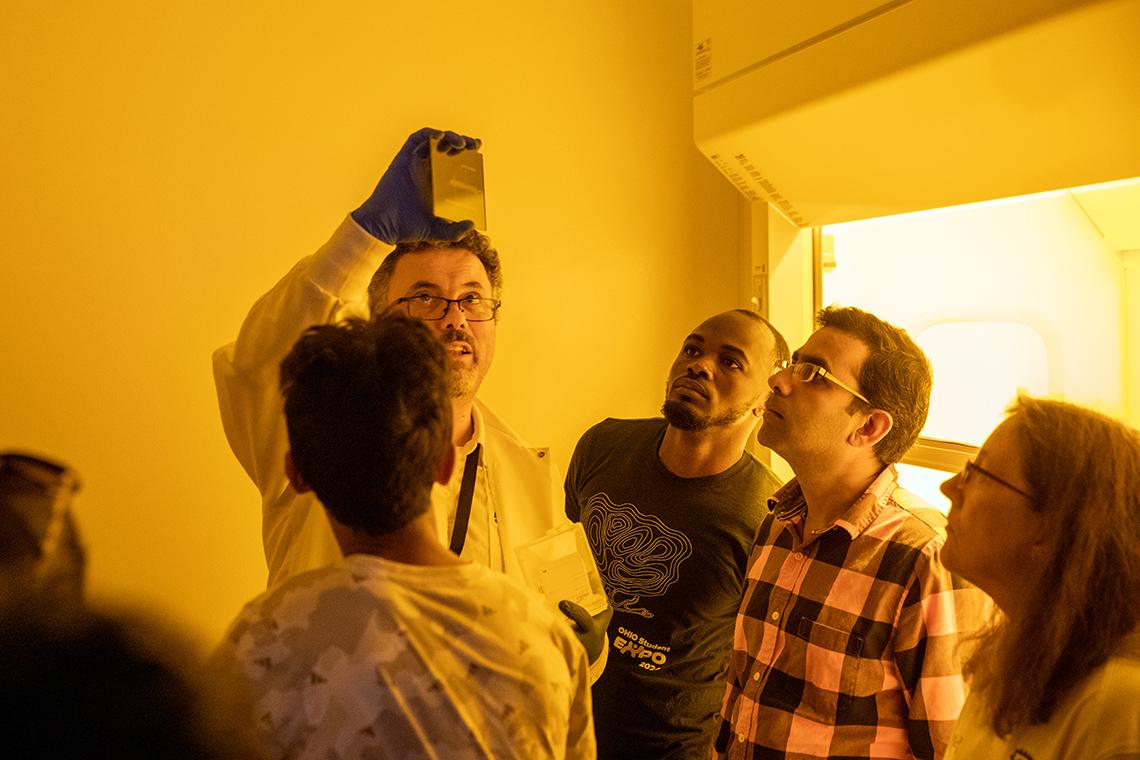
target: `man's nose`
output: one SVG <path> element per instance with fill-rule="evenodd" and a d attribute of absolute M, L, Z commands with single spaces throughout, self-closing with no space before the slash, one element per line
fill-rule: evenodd
<path fill-rule="evenodd" d="M 462 329 L 466 327 L 466 316 L 459 303 L 455 302 L 449 302 L 446 307 L 445 314 L 441 321 L 445 329 L 452 330 Z"/>
<path fill-rule="evenodd" d="M 708 369 L 707 363 L 705 357 L 698 357 L 689 363 L 687 369 L 687 373 L 690 377 L 701 378 L 707 380 L 712 377 Z"/>
<path fill-rule="evenodd" d="M 784 367 L 771 374 L 768 379 L 768 384 L 771 389 L 780 396 L 787 396 L 791 385 L 791 372 L 789 367 Z"/>
<path fill-rule="evenodd" d="M 959 473 L 944 481 L 940 484 L 939 489 L 947 498 L 953 499 L 958 485 Z"/>

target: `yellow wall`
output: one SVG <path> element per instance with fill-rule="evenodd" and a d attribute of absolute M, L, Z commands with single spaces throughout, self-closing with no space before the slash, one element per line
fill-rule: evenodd
<path fill-rule="evenodd" d="M 563 467 L 581 430 L 604 416 L 652 415 L 660 402 L 665 371 L 683 334 L 708 312 L 737 305 L 736 194 L 691 144 L 689 5 L 681 0 L 547 4 L 500 2 L 481 12 L 468 3 L 407 4 L 367 2 L 286 5 L 264 2 L 72 3 L 13 1 L 0 8 L 0 81 L 3 87 L 0 326 L 6 369 L 0 376 L 0 448 L 28 448 L 68 460 L 85 478 L 77 512 L 90 552 L 93 593 L 157 607 L 209 640 L 264 583 L 258 496 L 228 451 L 218 419 L 210 366 L 211 350 L 232 339 L 249 305 L 300 257 L 312 251 L 368 192 L 407 133 L 423 125 L 457 129 L 484 138 L 490 231 L 505 259 L 506 297 L 495 364 L 483 395 L 529 440 L 551 444 Z"/>

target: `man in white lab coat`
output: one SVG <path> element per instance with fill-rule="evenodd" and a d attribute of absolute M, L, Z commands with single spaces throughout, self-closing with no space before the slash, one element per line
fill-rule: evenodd
<path fill-rule="evenodd" d="M 253 306 L 234 342 L 214 352 L 214 371 L 223 424 L 231 448 L 263 496 L 263 541 L 271 589 L 297 573 L 328 564 L 341 556 L 327 518 L 314 496 L 290 490 L 283 463 L 288 445 L 277 379 L 279 363 L 306 327 L 389 310 L 403 312 L 426 323 L 445 346 L 449 355 L 453 421 L 452 443 L 457 447 L 457 466 L 449 483 L 432 488 L 432 507 L 441 540 L 460 556 L 522 580 L 515 549 L 562 522 L 560 478 L 547 449 L 528 446 L 475 395 L 493 360 L 502 276 L 497 253 L 469 221 L 452 222 L 434 216 L 428 202 L 430 137 L 439 137 L 438 150 L 452 153 L 479 148 L 478 139 L 423 128 L 409 137 L 369 198 L 343 221 L 326 244 L 300 262 Z M 605 628 L 585 644 L 593 658 L 601 647 Z M 577 624 L 590 628 L 588 615 Z"/>

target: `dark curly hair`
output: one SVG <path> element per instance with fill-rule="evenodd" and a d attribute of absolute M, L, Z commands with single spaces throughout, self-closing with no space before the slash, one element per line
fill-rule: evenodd
<path fill-rule="evenodd" d="M 451 419 L 445 350 L 424 325 L 400 314 L 367 321 L 355 319 L 333 325 L 310 327 L 281 363 L 280 379 L 293 464 L 333 517 L 343 525 L 375 535 L 399 529 L 429 508 L 431 486 L 445 448 L 450 445 Z"/>

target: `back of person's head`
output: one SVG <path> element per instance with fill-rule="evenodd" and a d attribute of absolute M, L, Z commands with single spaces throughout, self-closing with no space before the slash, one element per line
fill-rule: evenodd
<path fill-rule="evenodd" d="M 314 327 L 305 333 L 282 362 L 280 376 L 292 460 L 296 470 L 334 518 L 347 527 L 375 535 L 398 530 L 429 507 L 431 487 L 450 441 L 451 419 L 445 350 L 428 328 L 416 320 L 400 315 L 390 315 L 367 322 L 360 320 Z"/>
<path fill-rule="evenodd" d="M 77 475 L 64 465 L 30 454 L 9 452 L 0 454 L 0 589 L 5 593 L 32 591 L 39 594 L 57 595 L 63 604 L 79 602 L 83 593 L 86 560 L 70 508 L 71 497 L 79 488 Z"/>
<path fill-rule="evenodd" d="M 444 241 L 424 240 L 398 243 L 391 253 L 387 255 L 373 276 L 368 287 L 368 294 L 370 309 L 373 315 L 382 314 L 388 307 L 391 300 L 388 291 L 390 281 L 398 261 L 407 254 L 439 250 L 461 250 L 470 252 L 478 258 L 486 271 L 492 290 L 491 297 L 500 298 L 503 282 L 501 264 L 497 250 L 492 246 L 489 237 L 473 229 L 454 241 Z"/>
<path fill-rule="evenodd" d="M 983 645 L 968 671 L 981 674 L 981 685 L 993 705 L 995 730 L 1006 733 L 1021 725 L 1046 721 L 1072 688 L 1110 656 L 1120 640 L 1140 623 L 1140 432 L 1110 417 L 1067 402 L 1022 396 L 1009 408 L 1023 473 L 1030 488 L 1029 506 L 1043 517 L 1041 555 L 1028 564 L 1025 572 L 1040 572 L 1021 619 L 998 627 L 991 642 Z"/>
<path fill-rule="evenodd" d="M 0 716 L 4 756 L 16 758 L 147 757 L 168 760 L 216 760 L 260 757 L 246 699 L 230 682 L 215 683 L 202 678 L 201 661 L 194 648 L 169 629 L 146 617 L 116 618 L 82 608 L 64 609 L 44 598 L 34 596 L 0 602 L 0 670 L 6 681 Z"/>
<path fill-rule="evenodd" d="M 830 306 L 821 310 L 816 317 L 820 327 L 831 327 L 856 337 L 868 347 L 870 352 L 860 371 L 858 380 L 861 391 L 876 407 L 889 413 L 894 421 L 891 430 L 873 447 L 878 458 L 885 465 L 897 463 L 915 443 L 926 421 L 932 385 L 932 369 L 925 355 L 904 330 L 888 323 L 869 313 L 853 307 Z M 867 407 L 860 399 L 852 399 L 852 406 L 856 409 Z"/>

